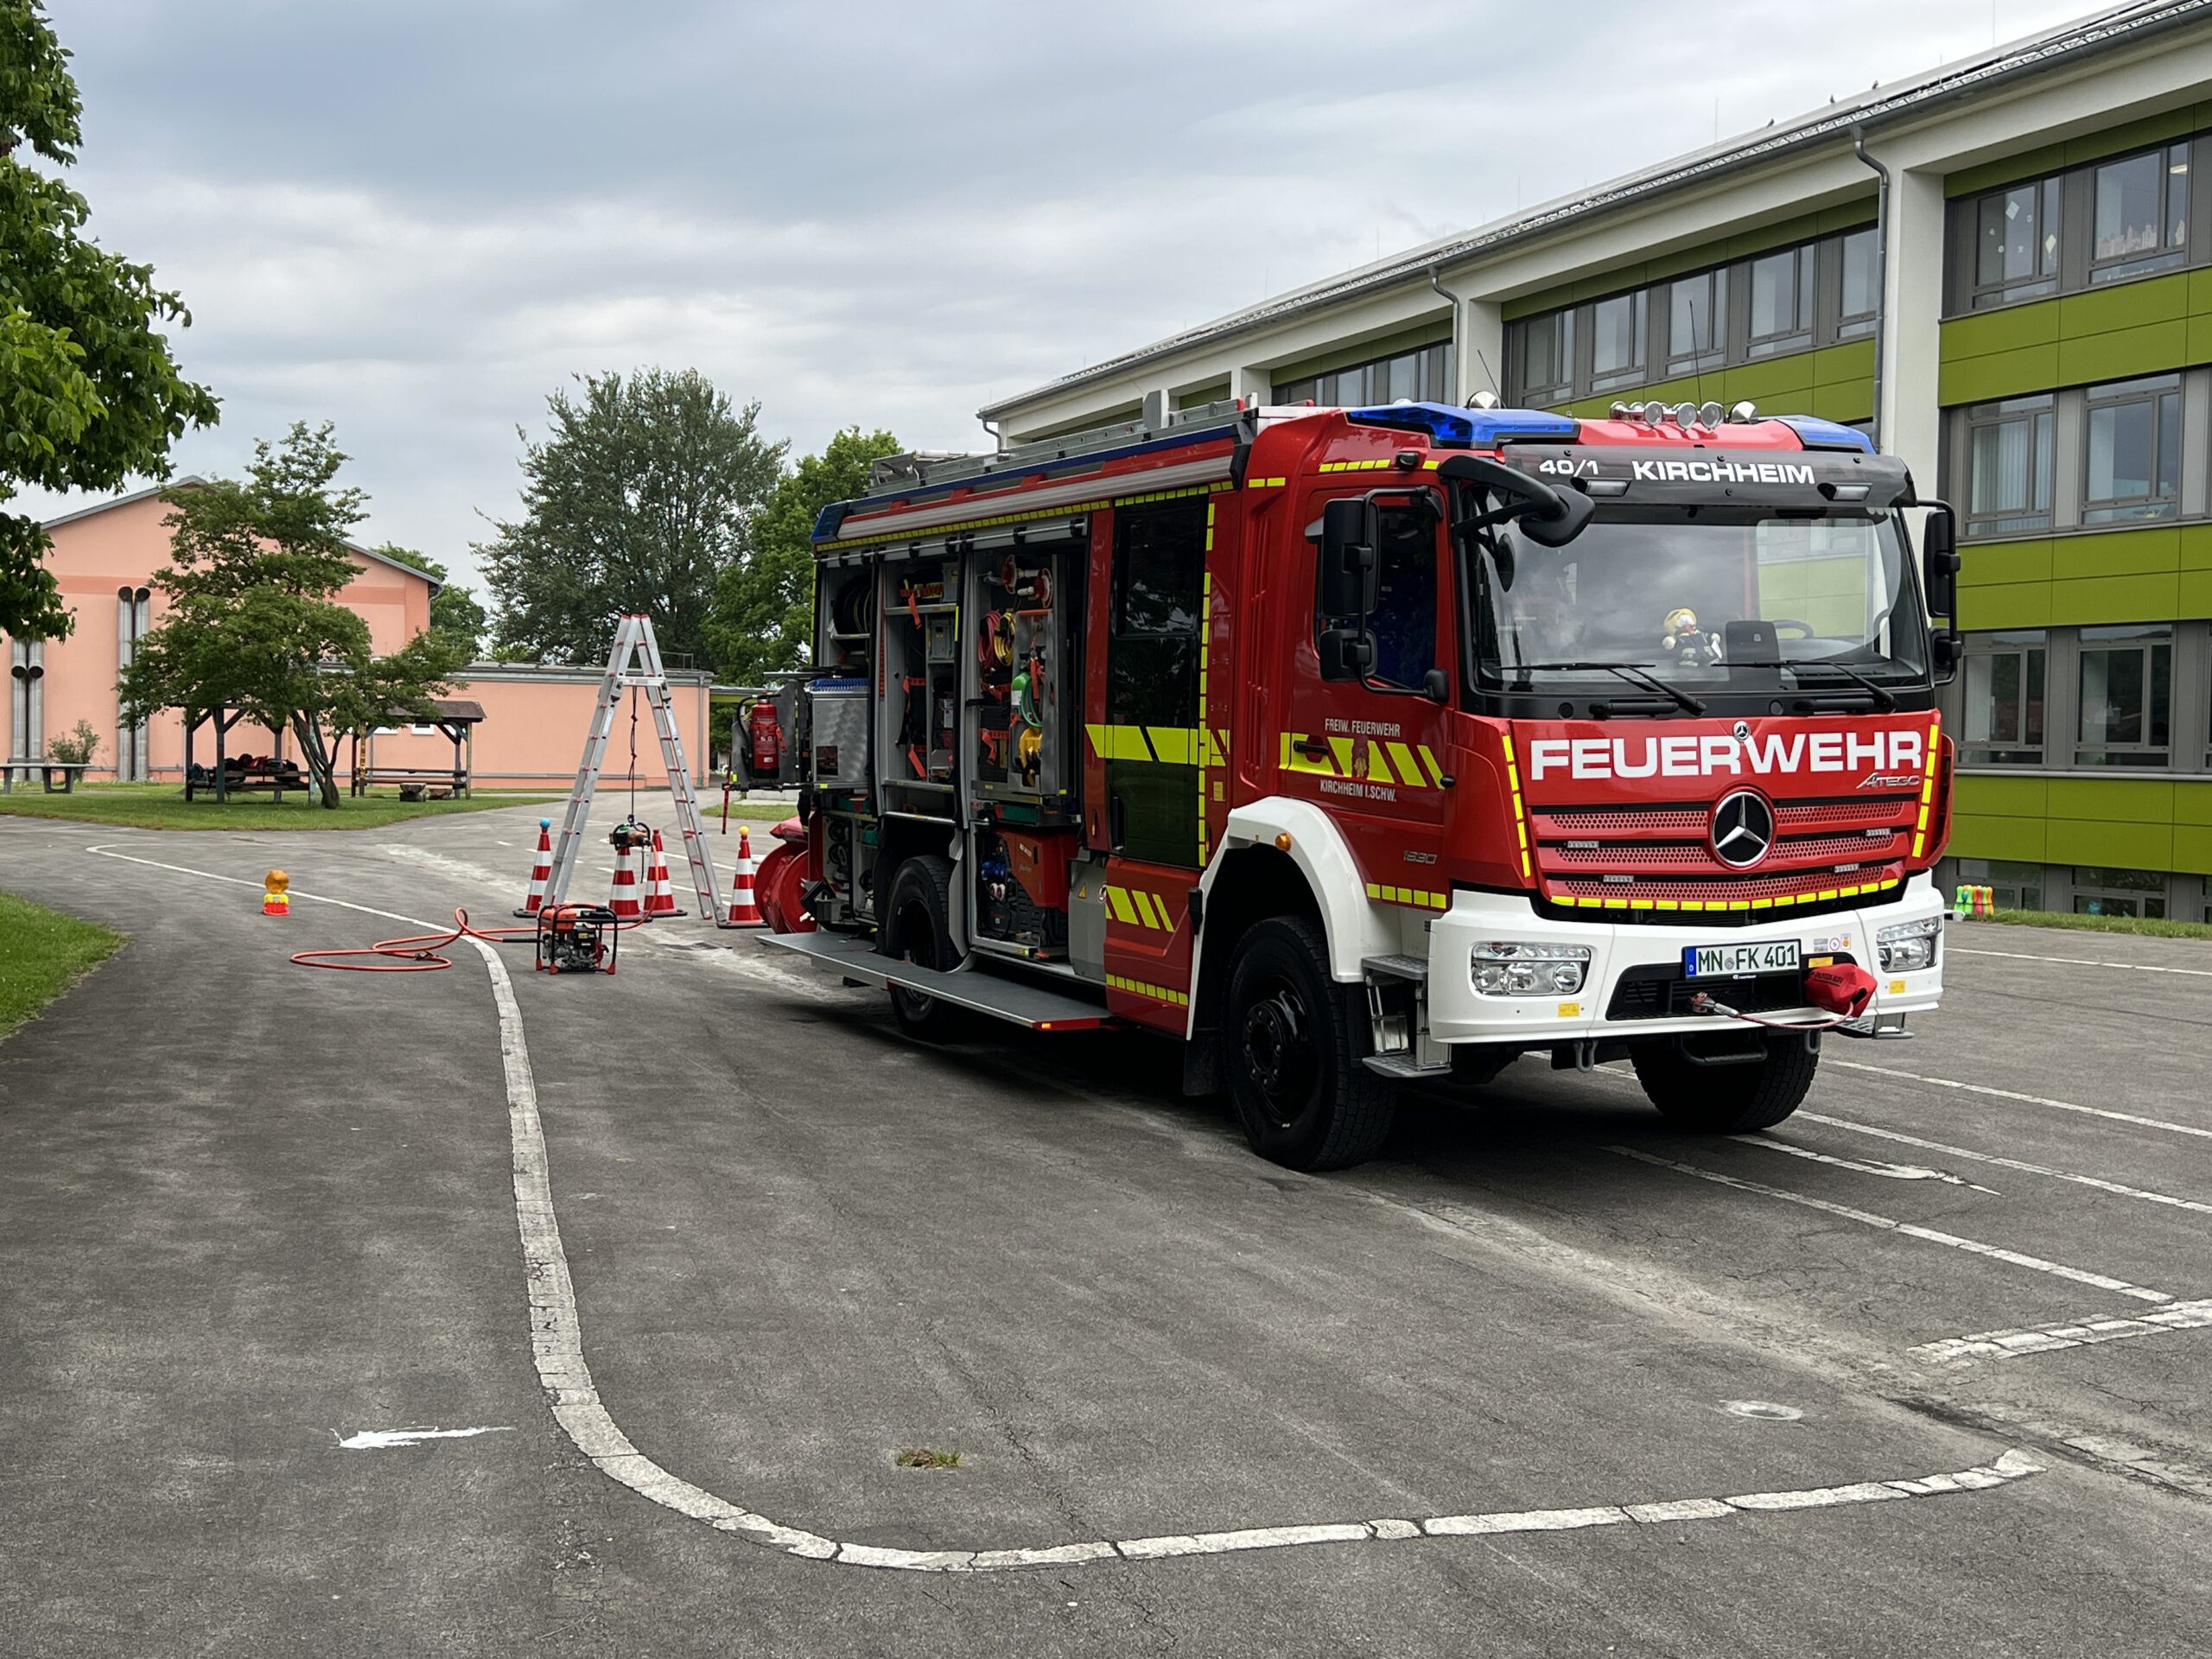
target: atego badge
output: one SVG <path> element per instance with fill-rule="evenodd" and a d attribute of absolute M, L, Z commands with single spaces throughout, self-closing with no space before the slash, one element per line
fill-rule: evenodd
<path fill-rule="evenodd" d="M 1775 838 L 1776 826 L 1773 810 L 1764 797 L 1749 790 L 1736 791 L 1723 798 L 1714 809 L 1710 825 L 1711 845 L 1717 858 L 1732 868 L 1744 868 L 1755 865 L 1765 857 Z"/>

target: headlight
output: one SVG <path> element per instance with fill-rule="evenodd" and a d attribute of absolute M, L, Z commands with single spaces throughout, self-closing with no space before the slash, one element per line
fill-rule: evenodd
<path fill-rule="evenodd" d="M 1474 945 L 1470 967 L 1476 993 L 1491 996 L 1525 996 L 1573 994 L 1582 988 L 1592 951 L 1587 945 L 1510 941 L 1484 941 Z"/>
<path fill-rule="evenodd" d="M 1879 965 L 1885 971 L 1897 972 L 1923 969 L 1935 964 L 1942 925 L 1941 917 L 1884 926 L 1877 931 L 1876 942 Z"/>

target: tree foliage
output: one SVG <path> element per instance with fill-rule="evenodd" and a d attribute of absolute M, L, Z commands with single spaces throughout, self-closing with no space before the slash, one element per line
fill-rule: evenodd
<path fill-rule="evenodd" d="M 886 430 L 864 434 L 855 425 L 836 433 L 820 454 L 806 456 L 779 484 L 756 523 L 750 556 L 724 571 L 717 588 L 710 633 L 714 664 L 720 676 L 738 683 L 759 683 L 768 672 L 797 666 L 805 660 L 810 642 L 814 569 L 810 540 L 812 528 L 825 505 L 866 493 L 872 461 L 902 451 L 897 438 Z"/>
<path fill-rule="evenodd" d="M 36 0 L 0 0 L 0 503 L 27 485 L 54 490 L 113 490 L 135 476 L 167 477 L 168 448 L 188 427 L 213 424 L 219 410 L 213 395 L 181 375 L 159 324 L 189 325 L 177 294 L 156 288 L 150 266 L 131 264 L 86 237 L 88 203 L 59 180 L 29 163 L 34 156 L 60 168 L 73 164 L 80 138 L 80 99 L 62 50 Z M 34 518 L 0 512 L 0 631 L 33 638 L 66 636 L 73 624 L 43 556 L 51 543 Z"/>
<path fill-rule="evenodd" d="M 573 664 L 602 659 L 610 649 L 617 616 L 632 611 L 651 615 L 664 652 L 705 656 L 708 621 L 718 578 L 748 550 L 753 522 L 780 475 L 785 444 L 764 441 L 756 429 L 758 403 L 738 409 L 697 372 L 645 369 L 626 378 L 619 374 L 581 377 L 581 396 L 558 389 L 548 398 L 552 431 L 543 444 L 524 441 L 524 515 L 478 549 L 496 605 L 497 641 L 501 652 Z"/>
<path fill-rule="evenodd" d="M 442 585 L 431 598 L 429 631 L 432 635 L 461 651 L 464 661 L 476 661 L 482 654 L 484 636 L 489 625 L 486 612 L 471 588 L 451 582 L 445 565 L 424 554 L 391 543 L 374 550 L 381 556 L 418 569 Z"/>
<path fill-rule="evenodd" d="M 246 477 L 169 491 L 173 563 L 152 579 L 169 601 L 163 622 L 144 637 L 118 685 L 119 699 L 135 719 L 163 707 L 194 711 L 235 705 L 256 725 L 291 733 L 327 807 L 339 804 L 333 774 L 337 739 L 404 716 L 425 720 L 463 653 L 426 631 L 389 656 L 375 655 L 365 620 L 334 597 L 357 574 L 345 534 L 361 517 L 364 495 L 356 488 L 333 486 L 346 456 L 332 444 L 329 428 L 296 423 L 278 447 L 258 442 Z"/>

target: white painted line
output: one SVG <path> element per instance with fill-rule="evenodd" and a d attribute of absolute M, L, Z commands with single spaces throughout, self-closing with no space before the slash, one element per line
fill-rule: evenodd
<path fill-rule="evenodd" d="M 1729 1136 L 1731 1141 L 1886 1179 L 1916 1181 L 1930 1180 L 1968 1188 L 1997 1196 L 1993 1190 L 1980 1186 L 1955 1174 L 1931 1167 L 1871 1160 L 1861 1160 L 1823 1153 L 1759 1133 Z M 1801 1118 L 1815 1116 L 1801 1111 L 1796 1115 Z"/>
<path fill-rule="evenodd" d="M 1808 1195 L 1771 1186 L 1658 1156 L 1624 1146 L 1612 1145 L 1605 1150 L 1644 1163 L 1671 1169 L 1707 1181 L 1802 1205 L 1877 1228 L 2054 1275 L 2150 1302 L 2166 1303 L 2175 1300 L 2164 1293 L 2133 1285 L 2128 1282 Z"/>
<path fill-rule="evenodd" d="M 1952 945 L 1946 944 L 1947 954 L 2034 961 L 2056 964 L 2089 966 L 2129 971 L 2212 977 L 2212 969 L 2116 962 L 2095 959 L 2069 958 L 2022 952 L 2002 951 Z"/>
<path fill-rule="evenodd" d="M 2031 1175 L 2074 1183 L 2122 1197 L 2212 1216 L 2212 1204 L 2127 1185 L 2102 1178 L 2062 1170 L 2026 1161 L 1941 1143 L 1890 1129 L 1801 1109 L 1795 1117 L 1855 1133 L 1879 1138 L 1961 1159 L 1985 1163 Z"/>
<path fill-rule="evenodd" d="M 546 1151 L 519 1011 L 505 966 L 493 945 L 470 938 L 487 968 L 496 1008 L 509 1114 L 516 1213 L 524 1259 L 533 1356 L 553 1415 L 574 1444 L 605 1473 L 658 1505 L 790 1554 L 850 1565 L 906 1571 L 965 1572 L 1236 1553 L 1268 1548 L 1531 1531 L 1568 1531 L 1620 1523 L 1670 1524 L 1745 1514 L 1859 1503 L 1878 1491 L 1885 1497 L 1915 1497 L 1989 1489 L 2044 1472 L 2045 1468 L 2017 1449 L 2005 1451 L 1993 1464 L 1923 1477 L 1845 1486 L 1585 1508 L 1318 1523 L 993 1550 L 916 1550 L 843 1541 L 777 1522 L 684 1481 L 635 1450 L 600 1402 L 583 1354 L 580 1320 L 552 1200 Z M 92 847 L 98 855 L 250 889 L 262 883 Z M 293 896 L 419 927 L 431 925 L 407 916 L 293 888 Z"/>
<path fill-rule="evenodd" d="M 378 1431 L 361 1431 L 337 1441 L 339 1449 L 352 1450 L 388 1449 L 414 1446 L 426 1440 L 470 1438 L 490 1433 L 517 1432 L 511 1427 L 482 1427 L 451 1429 L 430 1427 Z"/>
<path fill-rule="evenodd" d="M 1914 1357 L 1936 1364 L 1961 1364 L 1985 1358 L 2005 1358 L 2212 1325 L 2212 1300 L 2174 1303 L 2139 1316 L 2101 1319 L 2033 1327 L 1980 1332 L 1921 1344 L 1908 1351 Z"/>
<path fill-rule="evenodd" d="M 1824 1058 L 1825 1065 L 1891 1077 L 1895 1079 L 2063 1110 L 2197 1138 L 2212 1139 L 2212 1129 L 2081 1104 L 1985 1085 L 1907 1072 L 1888 1067 Z"/>

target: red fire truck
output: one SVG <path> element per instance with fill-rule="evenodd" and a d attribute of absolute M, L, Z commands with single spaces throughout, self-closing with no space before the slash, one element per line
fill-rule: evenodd
<path fill-rule="evenodd" d="M 1616 405 L 1610 419 L 1418 403 L 1355 410 L 1226 405 L 975 457 L 887 463 L 866 497 L 830 506 L 818 521 L 816 669 L 790 706 L 805 832 L 803 905 L 819 928 L 776 939 L 851 980 L 886 985 L 899 1023 L 919 1036 L 985 1014 L 1046 1031 L 1125 1025 L 1181 1039 L 1191 1090 L 1226 1090 L 1256 1151 L 1295 1168 L 1344 1166 L 1377 1148 L 1402 1084 L 1480 1085 L 1524 1053 L 1581 1069 L 1624 1057 L 1662 1113 L 1694 1129 L 1733 1133 L 1779 1122 L 1806 1095 L 1823 1033 L 1902 1036 L 1905 1015 L 1937 1004 L 1943 909 L 1930 874 L 1947 838 L 1951 754 L 1935 697 L 1956 665 L 1955 556 L 1952 513 L 1851 428 L 1713 405 Z M 1916 570 L 1903 509 L 1926 508 Z"/>

